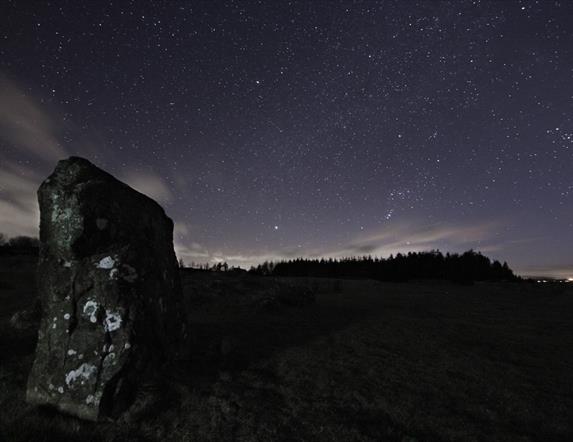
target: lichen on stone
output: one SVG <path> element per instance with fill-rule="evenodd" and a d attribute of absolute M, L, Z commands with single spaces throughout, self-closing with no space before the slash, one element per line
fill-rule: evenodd
<path fill-rule="evenodd" d="M 114 267 L 115 263 L 114 259 L 110 256 L 108 256 L 100 260 L 96 266 L 101 269 L 111 269 Z"/>
<path fill-rule="evenodd" d="M 114 364 L 115 363 L 116 355 L 115 353 L 108 353 L 110 354 L 106 355 L 103 361 L 104 366 L 109 366 Z"/>
<path fill-rule="evenodd" d="M 104 325 L 105 331 L 110 332 L 114 331 L 120 328 L 121 327 L 122 319 L 121 315 L 119 313 L 110 311 L 111 310 L 106 310 L 106 316 L 104 320 Z"/>
<path fill-rule="evenodd" d="M 96 302 L 92 300 L 88 300 L 84 305 L 83 309 L 83 313 L 89 317 L 90 322 L 95 323 L 97 322 L 97 316 L 98 306 L 97 302 Z"/>
<path fill-rule="evenodd" d="M 172 242 L 173 224 L 159 205 L 116 180 L 87 161 L 79 158 L 71 158 L 59 163 L 48 186 L 46 181 L 39 189 L 41 239 L 39 273 L 39 295 L 45 308 L 43 314 L 34 364 L 28 380 L 27 399 L 31 404 L 47 404 L 81 418 L 96 421 L 115 412 L 115 403 L 128 404 L 132 399 L 128 387 L 114 388 L 128 377 L 135 382 L 146 376 L 147 368 L 156 368 L 165 357 L 174 355 L 182 335 L 178 328 L 163 327 L 164 321 L 184 321 L 180 306 L 182 301 L 180 286 L 163 279 L 161 274 L 169 276 L 169 281 L 175 281 L 176 262 Z M 157 297 L 163 297 L 165 304 L 160 312 Z M 109 399 L 99 403 L 105 392 L 109 392 Z"/>
<path fill-rule="evenodd" d="M 65 381 L 69 388 L 70 387 L 79 380 L 82 383 L 87 380 L 93 375 L 97 372 L 96 366 L 86 363 L 82 363 L 76 370 L 72 370 L 66 374 Z"/>

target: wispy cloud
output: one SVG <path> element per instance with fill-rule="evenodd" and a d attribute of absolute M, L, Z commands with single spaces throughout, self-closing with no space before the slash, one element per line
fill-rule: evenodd
<path fill-rule="evenodd" d="M 423 225 L 417 225 L 413 223 L 404 223 L 392 225 L 379 232 L 368 234 L 351 241 L 348 246 L 339 251 L 335 251 L 334 255 L 346 254 L 354 255 L 369 254 L 384 256 L 394 253 L 425 250 L 448 247 L 453 250 L 457 250 L 461 248 L 481 247 L 486 246 L 485 241 L 493 237 L 497 224 L 493 222 L 485 222 L 468 225 L 443 224 Z"/>
<path fill-rule="evenodd" d="M 61 127 L 53 119 L 50 114 L 21 88 L 4 76 L 0 74 L 0 124 L 0 137 L 2 142 L 23 153 L 27 153 L 34 157 L 46 161 L 53 161 L 61 159 L 66 156 L 65 150 L 58 140 L 58 134 Z"/>
<path fill-rule="evenodd" d="M 516 269 L 518 274 L 523 276 L 536 277 L 546 277 L 566 279 L 567 278 L 573 278 L 573 263 L 569 265 L 543 266 L 523 266 Z"/>
<path fill-rule="evenodd" d="M 20 167 L 13 163 L 5 161 L 0 168 L 0 225 L 3 233 L 9 236 L 25 235 L 32 236 L 37 236 L 39 223 L 39 211 L 36 196 L 36 190 L 41 179 L 33 172 L 29 169 Z"/>
<path fill-rule="evenodd" d="M 174 245 L 174 249 L 176 254 L 179 259 L 182 259 L 188 266 L 192 263 L 212 263 L 217 262 L 216 257 L 212 255 L 209 251 L 199 244 L 194 242 L 187 244 L 182 243 L 181 241 L 175 240 Z"/>
<path fill-rule="evenodd" d="M 335 248 L 298 247 L 294 248 L 282 248 L 277 250 L 247 253 L 237 253 L 211 252 L 203 247 L 199 256 L 202 260 L 192 259 L 196 262 L 208 262 L 213 263 L 225 261 L 234 266 L 248 267 L 267 261 L 279 261 L 297 257 L 310 258 L 339 258 L 352 256 L 371 255 L 386 257 L 392 254 L 435 249 L 441 249 L 445 251 L 462 251 L 472 248 L 480 250 L 484 248 L 497 246 L 494 239 L 496 230 L 499 226 L 492 222 L 485 222 L 468 225 L 438 224 L 430 225 L 418 225 L 414 223 L 403 223 L 389 226 L 379 231 L 370 232 L 356 237 L 339 247 Z M 185 238 L 181 238 L 180 250 L 183 250 Z M 198 248 L 191 248 L 185 252 L 198 252 Z"/>
<path fill-rule="evenodd" d="M 37 171 L 45 168 L 66 156 L 66 152 L 58 140 L 58 135 L 62 128 L 54 119 L 49 111 L 23 89 L 0 73 L 0 141 L 0 145 L 5 147 L 0 154 L 0 229 L 9 236 L 25 235 L 38 236 L 39 212 L 36 196 L 36 191 L 42 179 L 36 171 L 16 163 L 15 158 L 25 158 L 38 165 Z"/>
<path fill-rule="evenodd" d="M 170 203 L 173 199 L 173 195 L 169 187 L 161 177 L 152 172 L 132 171 L 126 172 L 121 179 L 136 190 L 146 195 L 160 203 Z"/>
<path fill-rule="evenodd" d="M 38 234 L 39 214 L 36 197 L 37 188 L 58 160 L 65 158 L 69 155 L 58 139 L 66 128 L 74 131 L 74 125 L 69 121 L 64 128 L 63 122 L 55 117 L 57 113 L 48 109 L 17 84 L 0 73 L 0 147 L 7 147 L 0 152 L 0 230 L 9 236 Z M 130 170 L 122 177 L 129 185 L 161 203 L 168 203 L 172 201 L 173 195 L 169 187 L 163 179 L 155 173 Z M 88 153 L 96 151 L 89 140 L 82 139 L 76 147 L 89 157 Z M 20 160 L 25 159 L 35 165 L 34 171 L 43 171 L 43 173 L 34 172 L 16 163 L 16 159 Z"/>

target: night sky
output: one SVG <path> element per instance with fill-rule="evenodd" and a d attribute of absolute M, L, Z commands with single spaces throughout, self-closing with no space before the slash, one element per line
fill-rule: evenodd
<path fill-rule="evenodd" d="M 0 233 L 38 235 L 37 186 L 53 169 L 58 159 L 80 154 L 160 202 L 175 222 L 175 250 L 187 263 L 224 261 L 245 267 L 269 259 L 322 256 L 379 255 L 415 250 L 463 251 L 474 247 L 490 257 L 507 261 L 520 274 L 573 277 L 573 1 L 423 1 L 248 0 L 243 1 L 89 2 L 42 2 L 2 1 L 0 8 Z"/>

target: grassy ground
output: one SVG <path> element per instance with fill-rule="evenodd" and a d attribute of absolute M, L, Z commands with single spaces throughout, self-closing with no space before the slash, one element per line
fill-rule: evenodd
<path fill-rule="evenodd" d="M 0 268 L 0 440 L 17 441 L 231 440 L 250 441 L 298 440 L 321 441 L 532 440 L 546 441 L 573 440 L 573 288 L 549 284 L 478 284 L 466 287 L 443 283 L 390 284 L 367 281 L 295 280 L 291 283 L 319 289 L 315 304 L 290 306 L 240 301 L 275 284 L 269 279 L 186 274 L 185 290 L 194 336 L 188 347 L 190 358 L 167 367 L 143 387 L 135 406 L 121 421 L 90 424 L 46 410 L 29 407 L 23 400 L 26 378 L 32 362 L 36 330 L 16 330 L 8 324 L 13 313 L 32 304 L 35 295 L 31 264 L 2 261 Z"/>

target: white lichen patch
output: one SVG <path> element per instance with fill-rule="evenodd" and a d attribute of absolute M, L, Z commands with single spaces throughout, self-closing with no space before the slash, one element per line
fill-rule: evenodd
<path fill-rule="evenodd" d="M 69 315 L 71 314 L 68 313 L 64 314 L 64 318 L 65 320 L 69 320 L 71 316 Z"/>
<path fill-rule="evenodd" d="M 72 265 L 72 263 L 68 261 L 65 261 L 63 265 L 63 267 L 68 268 L 70 268 Z"/>
<path fill-rule="evenodd" d="M 128 342 L 124 345 L 124 349 L 129 349 L 131 346 L 132 345 Z"/>
<path fill-rule="evenodd" d="M 99 261 L 96 267 L 102 269 L 111 269 L 114 267 L 115 263 L 114 259 L 110 256 L 107 256 Z"/>
<path fill-rule="evenodd" d="M 54 390 L 55 387 L 54 386 L 51 382 L 48 386 L 49 391 L 50 390 Z"/>
<path fill-rule="evenodd" d="M 79 354 L 78 357 L 78 359 L 81 359 L 79 360 L 83 359 L 83 354 Z"/>
<path fill-rule="evenodd" d="M 57 327 L 58 326 L 54 323 L 52 327 L 52 329 L 56 329 Z"/>
<path fill-rule="evenodd" d="M 77 354 L 77 351 L 72 349 L 69 349 L 67 352 L 67 353 L 69 356 L 73 356 L 73 355 Z"/>
<path fill-rule="evenodd" d="M 104 218 L 97 218 L 96 221 L 96 225 L 99 230 L 103 230 L 107 228 L 108 222 L 108 220 Z"/>
<path fill-rule="evenodd" d="M 117 279 L 118 271 L 119 273 L 118 269 L 115 268 L 111 270 L 109 275 L 110 277 L 110 279 L 115 280 Z"/>
<path fill-rule="evenodd" d="M 95 396 L 90 394 L 90 395 L 87 396 L 85 401 L 87 405 L 94 404 L 95 404 Z"/>
<path fill-rule="evenodd" d="M 111 332 L 116 330 L 120 328 L 121 327 L 122 319 L 121 315 L 119 313 L 110 311 L 111 310 L 106 310 L 106 316 L 104 322 L 104 328 L 106 332 Z"/>
<path fill-rule="evenodd" d="M 107 366 L 112 365 L 115 363 L 115 359 L 116 357 L 115 353 L 110 353 L 104 358 L 103 362 L 104 366 Z"/>
<path fill-rule="evenodd" d="M 65 393 L 64 392 L 64 388 L 61 386 L 59 387 L 58 388 L 58 392 L 61 394 Z"/>
<path fill-rule="evenodd" d="M 65 381 L 69 388 L 73 384 L 79 381 L 83 384 L 86 381 L 97 372 L 96 366 L 86 363 L 82 363 L 76 370 L 72 370 L 66 374 Z"/>
<path fill-rule="evenodd" d="M 98 306 L 97 302 L 96 302 L 92 300 L 88 300 L 84 305 L 83 309 L 83 313 L 87 316 L 89 317 L 90 322 L 95 323 L 97 322 L 97 316 Z"/>

